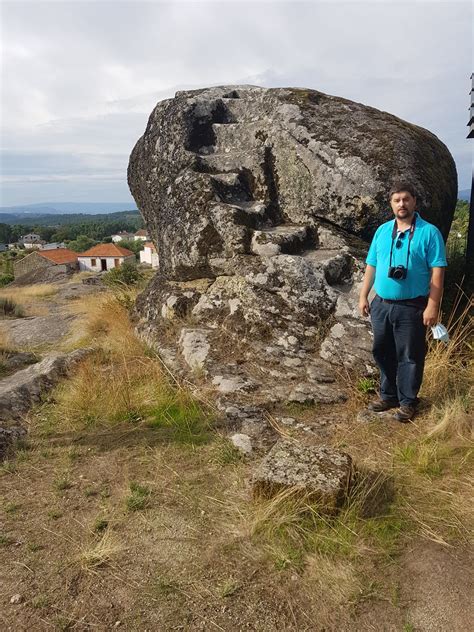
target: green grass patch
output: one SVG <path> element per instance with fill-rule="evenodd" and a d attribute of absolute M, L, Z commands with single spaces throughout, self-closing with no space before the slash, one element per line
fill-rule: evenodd
<path fill-rule="evenodd" d="M 150 427 L 162 432 L 168 440 L 179 443 L 197 445 L 201 445 L 209 442 L 212 437 L 210 429 L 210 420 L 209 416 L 199 403 L 183 392 L 180 392 L 169 400 L 165 400 L 155 407 L 149 418 L 147 423 Z"/>
<path fill-rule="evenodd" d="M 145 509 L 149 505 L 151 493 L 150 489 L 146 486 L 138 483 L 132 480 L 129 487 L 130 489 L 130 493 L 125 500 L 126 507 L 130 511 L 137 511 Z"/>
<path fill-rule="evenodd" d="M 357 385 L 357 390 L 364 394 L 368 394 L 375 393 L 377 388 L 377 381 L 373 378 L 363 377 L 358 380 Z"/>
<path fill-rule="evenodd" d="M 57 491 L 64 491 L 69 489 L 73 487 L 73 483 L 70 480 L 68 475 L 61 475 L 54 480 L 53 484 L 53 488 Z"/>
<path fill-rule="evenodd" d="M 108 520 L 102 517 L 100 517 L 95 520 L 93 527 L 93 530 L 98 533 L 100 533 L 104 531 L 108 528 L 109 524 Z"/>

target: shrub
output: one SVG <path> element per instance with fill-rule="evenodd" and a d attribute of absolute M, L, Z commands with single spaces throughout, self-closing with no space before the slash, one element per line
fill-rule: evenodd
<path fill-rule="evenodd" d="M 105 284 L 111 287 L 115 287 L 124 285 L 129 286 L 136 285 L 141 279 L 141 274 L 135 265 L 129 263 L 125 263 L 119 267 L 114 268 L 102 276 Z"/>
<path fill-rule="evenodd" d="M 4 274 L 0 274 L 0 287 L 2 287 L 10 283 L 14 280 L 14 276 L 11 274 L 6 273 Z"/>
<path fill-rule="evenodd" d="M 22 307 L 9 298 L 4 297 L 0 297 L 0 318 L 13 317 L 19 318 L 24 316 L 24 311 Z"/>

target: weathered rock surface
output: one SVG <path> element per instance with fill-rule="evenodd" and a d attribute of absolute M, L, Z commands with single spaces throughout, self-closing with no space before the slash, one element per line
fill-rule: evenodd
<path fill-rule="evenodd" d="M 351 481 L 352 465 L 351 458 L 346 454 L 325 446 L 311 447 L 280 439 L 273 447 L 263 460 L 255 472 L 253 478 L 253 491 L 256 496 L 270 498 L 282 491 L 292 489 L 299 490 L 320 505 L 321 511 L 332 513 L 339 507 L 346 495 Z"/>
<path fill-rule="evenodd" d="M 17 420 L 21 418 L 33 404 L 39 402 L 43 394 L 55 385 L 59 379 L 63 376 L 79 361 L 92 351 L 91 349 L 85 348 L 68 353 L 53 353 L 46 356 L 43 360 L 0 381 L 0 421 Z"/>
<path fill-rule="evenodd" d="M 24 318 L 5 320 L 0 322 L 0 331 L 4 331 L 12 345 L 19 347 L 36 347 L 41 345 L 54 343 L 59 341 L 70 332 L 72 325 L 76 318 L 74 315 L 54 313 L 46 316 L 37 316 Z"/>
<path fill-rule="evenodd" d="M 38 361 L 38 358 L 36 354 L 29 352 L 8 351 L 4 351 L 0 359 L 0 367 L 6 372 L 10 372 L 18 369 L 27 365 L 32 364 Z"/>
<path fill-rule="evenodd" d="M 368 243 L 378 225 L 392 216 L 385 196 L 395 176 L 408 178 L 418 187 L 420 213 L 448 233 L 456 200 L 457 184 L 454 163 L 446 147 L 430 132 L 373 108 L 311 90 L 229 86 L 177 93 L 175 98 L 158 103 L 151 115 L 145 132 L 131 154 L 128 175 L 130 188 L 160 254 L 160 271 L 136 303 L 137 329 L 152 346 L 164 348 L 160 339 L 167 335 L 166 353 L 175 370 L 202 369 L 210 387 L 231 395 L 238 406 L 255 405 L 262 410 L 292 401 L 322 405 L 343 400 L 346 378 L 373 372 L 370 331 L 357 312 L 357 300 Z M 175 329 L 175 341 L 169 341 L 170 323 Z"/>

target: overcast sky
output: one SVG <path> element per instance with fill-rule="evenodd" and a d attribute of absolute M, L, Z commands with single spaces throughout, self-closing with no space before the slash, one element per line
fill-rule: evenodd
<path fill-rule="evenodd" d="M 131 149 L 143 132 L 151 110 L 159 100 L 173 96 L 176 90 L 214 85 L 242 83 L 271 87 L 286 86 L 306 87 L 358 101 L 389 112 L 432 131 L 448 146 L 457 164 L 460 190 L 470 188 L 472 140 L 466 141 L 472 56 L 472 6 L 470 2 L 397 1 L 345 2 L 236 2 L 80 1 L 1 1 L 1 109 L 1 206 L 53 201 L 108 202 L 131 200 L 126 181 L 126 169 Z"/>

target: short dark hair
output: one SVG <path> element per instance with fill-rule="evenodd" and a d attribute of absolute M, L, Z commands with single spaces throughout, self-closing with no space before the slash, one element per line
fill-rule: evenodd
<path fill-rule="evenodd" d="M 392 183 L 389 193 L 389 202 L 395 193 L 399 193 L 403 191 L 408 191 L 415 199 L 417 196 L 416 190 L 411 182 L 402 180 L 398 180 Z"/>

